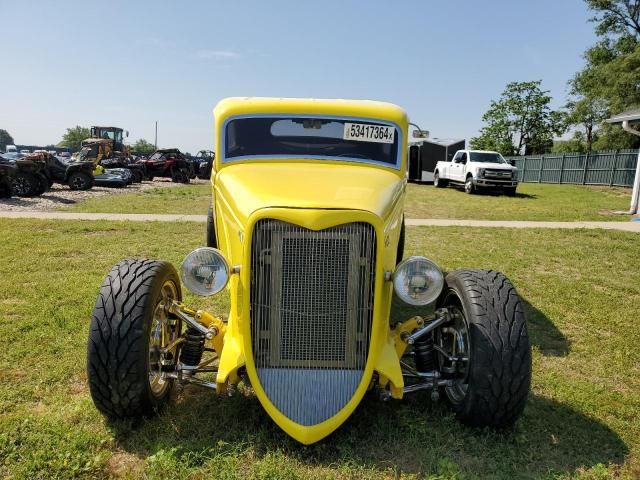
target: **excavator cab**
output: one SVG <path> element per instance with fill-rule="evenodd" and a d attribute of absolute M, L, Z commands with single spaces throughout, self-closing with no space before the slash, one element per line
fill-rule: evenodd
<path fill-rule="evenodd" d="M 109 127 L 91 126 L 91 138 L 95 139 L 99 138 L 105 140 L 110 140 L 112 143 L 111 149 L 114 151 L 124 152 L 124 135 L 128 136 L 128 131 L 124 131 L 123 129 L 116 127 Z"/>

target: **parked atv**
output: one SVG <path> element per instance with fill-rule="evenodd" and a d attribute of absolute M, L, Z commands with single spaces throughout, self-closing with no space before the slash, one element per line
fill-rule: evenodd
<path fill-rule="evenodd" d="M 197 166 L 197 178 L 208 180 L 211 176 L 212 167 L 215 157 L 215 153 L 210 150 L 201 150 L 194 158 L 195 162 Z"/>
<path fill-rule="evenodd" d="M 146 180 L 151 180 L 155 177 L 164 177 L 171 178 L 173 182 L 180 183 L 188 183 L 193 172 L 189 162 L 185 156 L 179 149 L 171 148 L 173 149 L 161 149 L 152 154 L 148 159 L 137 162 L 145 166 L 146 176 Z"/>
<path fill-rule="evenodd" d="M 18 168 L 10 162 L 4 160 L 0 156 L 0 198 L 10 198 L 13 194 L 12 181 L 15 174 Z"/>
<path fill-rule="evenodd" d="M 49 180 L 46 174 L 46 161 L 39 156 L 27 156 L 17 155 L 12 157 L 6 156 L 0 158 L 0 163 L 7 165 L 11 165 L 15 167 L 15 171 L 11 179 L 11 185 L 13 194 L 23 197 L 29 197 L 41 195 L 49 189 Z"/>
<path fill-rule="evenodd" d="M 53 183 L 57 183 L 69 186 L 71 190 L 87 190 L 93 188 L 94 182 L 93 171 L 94 167 L 92 162 L 82 161 L 68 162 L 61 159 L 46 152 L 42 152 L 31 155 L 25 158 L 32 158 L 41 157 L 45 162 L 45 173 L 50 187 Z"/>

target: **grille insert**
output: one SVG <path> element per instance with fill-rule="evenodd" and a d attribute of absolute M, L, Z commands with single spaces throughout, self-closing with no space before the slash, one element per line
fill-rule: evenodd
<path fill-rule="evenodd" d="M 256 225 L 253 237 L 251 267 L 251 326 L 253 355 L 260 381 L 271 401 L 289 418 L 303 425 L 316 424 L 333 416 L 351 398 L 362 376 L 367 357 L 372 324 L 376 237 L 373 227 L 365 223 L 352 223 L 318 231 L 314 231 L 276 220 L 262 220 Z"/>

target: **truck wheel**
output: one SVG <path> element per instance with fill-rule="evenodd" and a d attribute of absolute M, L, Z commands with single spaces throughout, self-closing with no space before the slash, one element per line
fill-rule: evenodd
<path fill-rule="evenodd" d="M 17 196 L 24 197 L 30 197 L 36 195 L 40 187 L 40 179 L 34 174 L 30 172 L 22 172 L 18 171 L 14 176 L 12 180 L 12 185 L 13 191 Z"/>
<path fill-rule="evenodd" d="M 161 364 L 176 360 L 177 354 L 175 350 L 163 353 L 163 349 L 180 335 L 181 324 L 168 313 L 165 307 L 170 300 L 181 301 L 182 296 L 178 274 L 172 265 L 166 262 L 141 259 L 126 259 L 114 266 L 101 285 L 91 320 L 88 345 L 87 372 L 91 396 L 98 410 L 112 419 L 141 416 L 158 411 L 167 403 L 172 386 L 172 380 L 165 378 Z"/>
<path fill-rule="evenodd" d="M 206 243 L 208 247 L 217 248 L 217 241 L 215 229 L 215 222 L 214 218 L 212 205 L 210 204 L 207 217 L 206 239 Z"/>
<path fill-rule="evenodd" d="M 438 361 L 443 377 L 453 379 L 453 384 L 444 388 L 446 398 L 452 409 L 463 423 L 473 426 L 503 429 L 512 426 L 522 413 L 529 393 L 531 378 L 531 351 L 526 323 L 520 299 L 513 285 L 501 272 L 484 270 L 457 270 L 447 275 L 445 288 L 439 305 L 448 308 L 453 320 L 436 331 L 436 345 L 450 353 L 448 359 L 442 352 L 438 352 Z"/>
<path fill-rule="evenodd" d="M 73 172 L 69 177 L 67 182 L 71 190 L 88 190 L 92 188 L 94 183 L 94 179 L 92 175 L 84 172 Z"/>
<path fill-rule="evenodd" d="M 465 193 L 469 194 L 473 194 L 476 193 L 476 188 L 473 183 L 473 179 L 470 175 L 466 180 L 464 186 Z"/>
<path fill-rule="evenodd" d="M 449 181 L 441 179 L 438 171 L 437 170 L 434 174 L 434 186 L 437 188 L 443 188 L 447 186 Z"/>
<path fill-rule="evenodd" d="M 504 194 L 508 196 L 515 196 L 516 194 L 516 187 L 511 187 L 509 188 L 504 188 Z"/>

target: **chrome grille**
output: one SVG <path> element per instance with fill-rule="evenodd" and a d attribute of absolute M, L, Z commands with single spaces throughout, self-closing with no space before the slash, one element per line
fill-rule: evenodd
<path fill-rule="evenodd" d="M 511 179 L 512 175 L 512 171 L 510 170 L 506 170 L 498 169 L 494 170 L 490 169 L 486 169 L 484 175 L 486 178 L 507 179 Z"/>
<path fill-rule="evenodd" d="M 253 356 L 260 381 L 267 395 L 277 408 L 290 419 L 303 425 L 311 425 L 322 422 L 337 413 L 351 397 L 360 381 L 366 363 L 372 324 L 376 240 L 374 227 L 365 223 L 353 223 L 316 231 L 275 220 L 263 220 L 257 223 L 253 236 L 251 267 L 251 327 Z"/>

